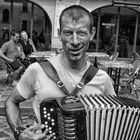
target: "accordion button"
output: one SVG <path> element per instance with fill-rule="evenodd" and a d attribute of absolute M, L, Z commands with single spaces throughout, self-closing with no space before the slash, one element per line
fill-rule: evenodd
<path fill-rule="evenodd" d="M 51 122 L 54 122 L 54 119 L 51 119 Z"/>
<path fill-rule="evenodd" d="M 48 117 L 46 116 L 48 115 L 44 115 L 44 118 Z"/>
<path fill-rule="evenodd" d="M 47 114 L 47 111 L 45 109 L 44 114 Z"/>
<path fill-rule="evenodd" d="M 50 113 L 47 113 L 47 116 L 50 116 Z"/>
<path fill-rule="evenodd" d="M 46 107 L 44 107 L 43 110 L 46 110 Z"/>
<path fill-rule="evenodd" d="M 52 127 L 53 126 L 56 124 L 52 123 Z"/>
<path fill-rule="evenodd" d="M 49 121 L 51 118 L 51 117 L 47 117 Z"/>
<path fill-rule="evenodd" d="M 50 108 L 50 111 L 53 112 L 55 110 L 52 108 Z"/>

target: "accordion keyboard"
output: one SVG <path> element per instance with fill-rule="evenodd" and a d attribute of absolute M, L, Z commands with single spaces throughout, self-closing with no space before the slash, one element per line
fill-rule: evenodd
<path fill-rule="evenodd" d="M 50 131 L 48 133 L 50 134 L 55 133 L 55 135 L 52 140 L 56 140 L 56 138 L 58 135 L 56 129 L 58 129 L 57 126 L 58 126 L 57 123 L 56 112 L 57 114 L 56 109 L 56 108 L 54 104 L 53 105 L 51 101 L 50 103 L 49 101 L 48 106 L 44 106 L 42 109 L 42 115 L 41 115 L 43 119 L 43 122 L 41 122 L 45 125 L 45 129 L 47 129 Z"/>

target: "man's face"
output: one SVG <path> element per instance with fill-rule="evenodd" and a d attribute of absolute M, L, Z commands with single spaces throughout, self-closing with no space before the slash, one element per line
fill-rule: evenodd
<path fill-rule="evenodd" d="M 62 20 L 61 31 L 59 33 L 59 37 L 62 42 L 62 46 L 65 53 L 68 58 L 69 59 L 73 61 L 82 59 L 83 56 L 84 58 L 87 49 L 89 45 L 89 41 L 92 35 L 90 31 L 90 21 L 88 17 L 89 16 L 84 16 L 84 17 L 80 19 L 76 22 L 71 20 L 71 18 L 63 19 Z"/>
<path fill-rule="evenodd" d="M 14 37 L 13 35 L 13 42 L 16 43 L 18 42 L 19 38 L 19 34 L 17 33 L 16 32 Z"/>

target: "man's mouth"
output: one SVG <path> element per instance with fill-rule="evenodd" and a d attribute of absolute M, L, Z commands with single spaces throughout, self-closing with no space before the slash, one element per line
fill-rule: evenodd
<path fill-rule="evenodd" d="M 78 48 L 80 49 L 72 49 L 71 48 L 70 53 L 75 54 L 75 55 L 80 53 L 82 49 L 83 48 Z"/>

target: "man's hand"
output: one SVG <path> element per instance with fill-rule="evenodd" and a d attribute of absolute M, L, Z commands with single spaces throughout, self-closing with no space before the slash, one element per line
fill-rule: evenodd
<path fill-rule="evenodd" d="M 8 59 L 8 62 L 11 63 L 13 62 L 13 59 Z"/>
<path fill-rule="evenodd" d="M 51 138 L 52 138 L 56 135 L 53 133 L 49 135 L 46 134 L 48 134 L 48 130 L 46 129 L 42 134 L 42 130 L 44 127 L 44 125 L 40 125 L 42 126 L 31 126 L 24 130 L 20 135 L 19 140 L 51 140 Z"/>

